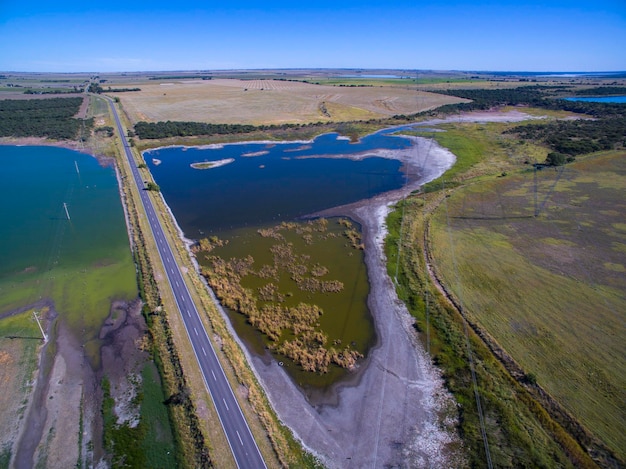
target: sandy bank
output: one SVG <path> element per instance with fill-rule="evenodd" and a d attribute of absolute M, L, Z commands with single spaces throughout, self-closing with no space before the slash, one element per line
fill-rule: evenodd
<path fill-rule="evenodd" d="M 62 140 L 58 141 L 40 137 L 23 137 L 19 138 L 15 137 L 0 137 L 0 146 L 47 146 L 68 149 L 91 156 L 97 159 L 100 165 L 105 166 L 109 166 L 114 165 L 115 159 L 112 157 L 99 154 L 94 148 L 87 146 L 82 142 L 70 140 Z"/>

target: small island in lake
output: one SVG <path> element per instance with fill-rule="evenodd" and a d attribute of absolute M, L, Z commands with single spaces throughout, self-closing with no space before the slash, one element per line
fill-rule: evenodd
<path fill-rule="evenodd" d="M 231 163 L 235 161 L 233 157 L 215 161 L 210 161 L 191 163 L 190 166 L 195 169 L 203 170 L 206 169 L 210 169 L 226 165 Z"/>

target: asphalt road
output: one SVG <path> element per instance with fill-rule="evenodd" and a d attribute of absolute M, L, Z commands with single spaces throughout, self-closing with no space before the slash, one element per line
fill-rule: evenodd
<path fill-rule="evenodd" d="M 123 141 L 125 153 L 132 171 L 133 177 L 139 189 L 141 200 L 146 214 L 175 299 L 204 378 L 205 384 L 212 398 L 220 420 L 236 462 L 239 468 L 266 468 L 265 464 L 247 423 L 219 362 L 202 323 L 198 312 L 185 283 L 180 269 L 175 260 L 172 250 L 167 241 L 153 205 L 149 197 L 134 159 L 113 101 L 109 100 L 119 134 Z"/>

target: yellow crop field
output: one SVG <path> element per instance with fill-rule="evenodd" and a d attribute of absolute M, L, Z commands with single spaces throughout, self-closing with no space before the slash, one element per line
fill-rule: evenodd
<path fill-rule="evenodd" d="M 386 117 L 399 114 L 411 114 L 446 104 L 464 101 L 459 98 L 405 88 L 382 86 L 355 87 L 318 85 L 294 81 L 266 80 L 213 79 L 209 80 L 177 80 L 158 82 L 146 82 L 139 85 L 141 91 L 115 94 L 120 99 L 132 122 L 142 121 L 188 121 L 235 124 L 272 124 L 347 121 Z"/>

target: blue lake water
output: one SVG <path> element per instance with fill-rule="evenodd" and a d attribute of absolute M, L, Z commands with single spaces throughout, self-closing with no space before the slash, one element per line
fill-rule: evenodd
<path fill-rule="evenodd" d="M 0 146 L 0 211 L 3 221 L 0 225 L 0 280 L 5 276 L 11 276 L 17 271 L 27 268 L 40 270 L 61 266 L 88 264 L 107 257 L 118 257 L 120 251 L 128 252 L 128 240 L 114 167 L 102 167 L 94 157 L 66 149 L 42 146 Z M 67 204 L 71 220 L 67 219 L 63 203 Z"/>
<path fill-rule="evenodd" d="M 44 146 L 0 146 L 0 212 L 2 216 L 0 227 L 0 312 L 9 311 L 43 299 L 51 299 L 61 317 L 85 344 L 92 340 L 97 344 L 99 331 L 113 299 L 129 300 L 135 297 L 137 293 L 135 273 L 115 171 L 112 166 L 103 167 L 94 157 L 66 149 Z M 90 356 L 95 359 L 97 348 L 92 346 Z"/>
<path fill-rule="evenodd" d="M 193 239 L 241 227 L 261 225 L 294 218 L 332 207 L 361 200 L 402 186 L 404 179 L 400 161 L 378 157 L 369 157 L 357 160 L 332 156 L 361 154 L 378 149 L 406 149 L 412 147 L 412 141 L 407 138 L 389 135 L 399 129 L 387 129 L 367 136 L 355 144 L 333 133 L 320 136 L 309 143 L 259 143 L 229 144 L 219 148 L 194 148 L 172 147 L 145 152 L 144 157 L 148 166 L 186 236 Z M 231 158 L 234 162 L 215 168 L 200 170 L 189 167 L 193 162 L 216 161 Z"/>
<path fill-rule="evenodd" d="M 607 103 L 626 103 L 626 96 L 591 96 L 589 97 L 574 97 L 564 98 L 565 100 L 572 101 L 590 102 Z"/>

